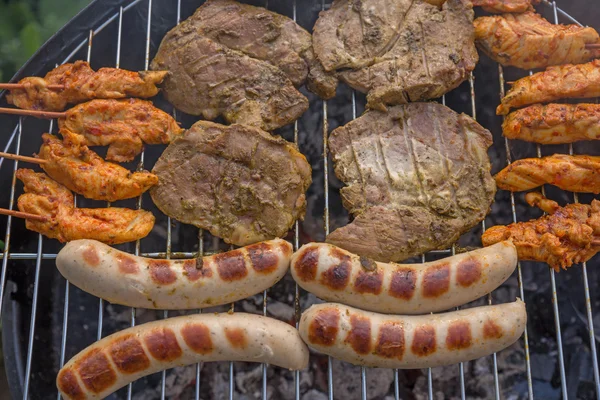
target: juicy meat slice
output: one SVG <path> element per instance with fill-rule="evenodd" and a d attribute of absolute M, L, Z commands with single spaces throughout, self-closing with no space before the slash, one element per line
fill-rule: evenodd
<path fill-rule="evenodd" d="M 495 185 L 491 176 L 487 149 L 492 143 L 491 134 L 469 117 L 457 114 L 439 103 L 412 103 L 390 107 L 388 112 L 368 111 L 357 119 L 333 131 L 329 141 L 336 176 L 347 185 L 340 192 L 344 206 L 355 218 L 351 223 L 332 232 L 327 238 L 328 242 L 365 257 L 385 262 L 402 260 L 433 249 L 449 247 L 460 235 L 481 221 L 488 212 L 495 193 Z"/>
<path fill-rule="evenodd" d="M 199 120 L 182 136 L 172 142 L 156 163 L 153 171 L 159 178 L 159 184 L 150 190 L 153 201 L 162 212 L 178 220 L 210 231 L 213 235 L 223 238 L 226 242 L 241 246 L 261 241 L 284 236 L 296 220 L 304 216 L 306 204 L 305 193 L 311 182 L 311 169 L 305 158 L 294 145 L 279 137 L 274 137 L 259 129 L 237 124 L 227 126 Z"/>
<path fill-rule="evenodd" d="M 600 249 L 600 201 L 592 200 L 591 205 L 583 204 L 570 204 L 561 208 L 556 202 L 546 199 L 539 193 L 527 193 L 526 200 L 532 206 L 537 206 L 549 214 L 527 222 L 514 223 L 507 226 L 495 226 L 486 230 L 482 237 L 483 246 L 488 246 L 506 240 L 512 240 L 516 247 L 519 259 L 545 262 L 557 272 L 562 268 L 566 269 L 575 263 L 585 262 L 595 255 Z"/>
<path fill-rule="evenodd" d="M 519 79 L 515 82 L 502 100 L 496 111 L 497 115 L 505 115 L 509 113 L 511 108 L 519 108 L 531 104 L 555 101 L 562 98 L 588 98 L 600 96 L 600 60 L 594 60 L 584 64 L 571 64 L 549 67 L 544 71 Z"/>
<path fill-rule="evenodd" d="M 385 104 L 399 104 L 438 97 L 455 88 L 468 77 L 478 61 L 478 57 L 474 43 L 473 12 L 470 5 L 460 0 L 448 0 L 440 8 L 421 0 L 367 0 L 351 2 L 347 0 L 336 0 L 330 10 L 321 13 L 315 26 L 314 45 L 317 56 L 327 70 L 339 70 L 339 78 L 358 91 L 367 92 L 368 107 L 385 111 Z"/>
<path fill-rule="evenodd" d="M 534 12 L 527 12 L 520 14 L 507 14 L 496 16 L 483 16 L 474 20 L 476 45 L 495 61 L 505 66 L 514 66 L 524 69 L 543 68 L 548 66 L 571 63 L 576 64 L 586 62 L 600 55 L 600 49 L 587 49 L 585 44 L 593 44 L 598 42 L 600 38 L 596 30 L 590 27 L 581 27 L 575 24 L 567 25 L 553 24 Z"/>
<path fill-rule="evenodd" d="M 544 105 L 536 104 L 510 113 L 506 118 L 502 126 L 504 136 L 510 139 L 516 139 L 543 144 L 562 144 L 585 140 L 600 140 L 600 104 L 552 104 Z"/>
<path fill-rule="evenodd" d="M 321 65 L 316 59 L 313 52 L 311 34 L 305 30 L 290 18 L 262 8 L 240 3 L 233 0 L 208 0 L 189 18 L 181 24 L 187 24 L 186 29 L 194 29 L 198 35 L 207 37 L 231 49 L 239 51 L 251 57 L 268 62 L 282 70 L 296 87 L 302 86 L 308 79 L 308 88 L 319 96 L 327 99 L 334 96 L 338 78 L 326 75 Z"/>
<path fill-rule="evenodd" d="M 497 186 L 502 189 L 513 191 L 529 190 L 547 183 L 568 191 L 586 193 L 600 193 L 600 156 L 554 154 L 554 155 L 541 158 L 530 158 L 517 160 L 506 167 L 495 176 Z"/>
<path fill-rule="evenodd" d="M 71 190 L 87 198 L 112 202 L 119 200 L 137 197 L 154 185 L 158 182 L 158 177 L 148 172 L 131 172 L 117 164 L 104 161 L 100 156 L 88 148 L 84 143 L 85 139 L 81 136 L 65 130 L 61 130 L 64 141 L 50 134 L 42 134 L 43 143 L 37 157 L 48 161 L 40 165 L 50 177 Z"/>
<path fill-rule="evenodd" d="M 123 100 L 105 99 L 98 99 L 80 104 L 66 111 L 66 117 L 58 120 L 59 128 L 68 130 L 83 136 L 87 146 L 109 146 L 105 159 L 120 162 L 132 161 L 143 149 L 143 144 L 166 144 L 185 131 L 177 123 L 174 118 L 165 112 L 153 106 L 152 102 L 132 98 Z"/>
<path fill-rule="evenodd" d="M 11 91 L 7 98 L 8 102 L 20 108 L 26 109 L 52 111 L 63 111 L 68 104 L 78 103 L 95 98 L 114 99 L 129 97 L 136 97 L 147 98 L 155 96 L 159 90 L 156 85 L 162 82 L 166 75 L 167 71 L 144 71 L 136 72 L 114 68 L 102 68 L 97 71 L 93 71 L 88 63 L 83 61 L 78 61 L 74 63 L 61 65 L 48 73 L 44 78 L 32 77 L 22 79 L 19 83 L 25 85 L 24 89 L 16 89 Z M 65 85 L 63 90 L 49 90 L 47 85 Z"/>
<path fill-rule="evenodd" d="M 273 130 L 294 121 L 308 109 L 308 99 L 301 94 L 283 72 L 269 63 L 252 58 L 219 44 L 211 39 L 198 35 L 193 27 L 187 24 L 180 24 L 166 34 L 151 65 L 152 69 L 165 69 L 171 72 L 163 85 L 165 97 L 177 108 L 191 115 L 203 115 L 206 119 L 213 120 L 222 114 L 229 123 L 241 123 L 267 130 Z"/>
<path fill-rule="evenodd" d="M 473 6 L 478 6 L 482 7 L 486 11 L 492 13 L 522 13 L 528 11 L 533 11 L 533 5 L 538 3 L 542 0 L 471 0 Z"/>
<path fill-rule="evenodd" d="M 26 220 L 26 228 L 63 242 L 81 239 L 93 239 L 109 244 L 118 244 L 138 240 L 148 235 L 154 224 L 154 216 L 148 211 L 114 207 L 93 209 L 85 208 L 75 208 L 73 196 L 67 188 L 52 180 L 45 173 L 37 173 L 29 169 L 19 169 L 16 175 L 24 184 L 25 193 L 18 198 L 18 207 L 20 211 L 48 217 L 47 221 Z"/>

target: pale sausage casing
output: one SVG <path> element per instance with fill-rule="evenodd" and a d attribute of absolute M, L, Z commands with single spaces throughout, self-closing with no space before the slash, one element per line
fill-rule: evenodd
<path fill-rule="evenodd" d="M 313 305 L 302 314 L 299 327 L 300 335 L 309 347 L 338 359 L 359 365 L 386 368 L 411 369 L 435 367 L 476 359 L 504 349 L 518 340 L 525 328 L 527 317 L 524 303 L 518 298 L 516 302 L 421 316 L 398 316 L 374 313 L 335 303 L 328 303 Z"/>
<path fill-rule="evenodd" d="M 323 243 L 312 243 L 304 245 L 291 257 L 291 273 L 296 282 L 304 289 L 327 301 L 334 301 L 377 312 L 401 314 L 419 314 L 446 310 L 465 304 L 491 292 L 503 283 L 513 272 L 517 263 L 517 252 L 515 247 L 509 240 L 488 247 L 422 264 L 389 264 L 371 261 L 332 245 Z"/>
<path fill-rule="evenodd" d="M 258 243 L 227 252 L 197 259 L 179 260 L 159 260 L 134 256 L 93 240 L 78 240 L 70 242 L 58 253 L 56 264 L 59 271 L 71 283 L 85 291 L 110 302 L 132 307 L 155 309 L 198 309 L 233 302 L 261 292 L 272 286 L 284 276 L 288 269 L 292 250 L 291 244 L 285 240 L 278 239 Z"/>
<path fill-rule="evenodd" d="M 262 362 L 293 370 L 307 368 L 309 355 L 308 350 L 294 327 L 284 322 L 262 316 L 242 313 L 200 314 L 177 317 L 156 321 L 129 328 L 106 337 L 88 347 L 73 357 L 59 372 L 56 383 L 59 390 L 64 398 L 77 400 L 103 398 L 136 379 L 166 369 L 207 361 L 233 361 Z"/>

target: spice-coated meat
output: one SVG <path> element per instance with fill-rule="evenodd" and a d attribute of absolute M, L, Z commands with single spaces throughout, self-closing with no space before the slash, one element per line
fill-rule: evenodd
<path fill-rule="evenodd" d="M 460 235 L 481 221 L 488 212 L 495 193 L 495 185 L 491 175 L 487 149 L 492 143 L 491 134 L 469 117 L 461 115 L 438 103 L 412 103 L 391 107 L 387 112 L 371 111 L 332 132 L 329 143 L 336 176 L 348 186 L 341 189 L 342 203 L 355 218 L 351 223 L 332 232 L 327 238 L 328 242 L 362 256 L 385 262 L 402 260 L 433 249 L 449 247 Z"/>
<path fill-rule="evenodd" d="M 468 77 L 478 60 L 474 42 L 473 13 L 470 3 L 459 0 L 449 0 L 439 7 L 420 0 L 365 0 L 361 1 L 335 0 L 330 9 L 321 13 L 315 25 L 313 40 L 316 55 L 327 71 L 339 71 L 340 78 L 350 86 L 362 92 L 367 92 L 368 107 L 384 110 L 386 104 L 396 104 L 435 98 L 455 88 Z"/>
<path fill-rule="evenodd" d="M 78 103 L 97 98 L 112 99 L 131 97 L 149 98 L 155 96 L 159 90 L 156 85 L 161 83 L 167 74 L 167 71 L 143 71 L 137 72 L 114 68 L 101 68 L 97 71 L 92 70 L 88 62 L 78 61 L 74 63 L 61 65 L 48 73 L 44 78 L 34 77 L 23 78 L 19 83 L 24 85 L 24 89 L 13 89 L 7 97 L 8 102 L 20 108 L 26 109 L 52 111 L 63 111 L 69 104 Z M 62 90 L 49 89 L 47 85 L 64 85 Z"/>
<path fill-rule="evenodd" d="M 153 171 L 159 178 L 159 184 L 150 190 L 153 201 L 161 211 L 175 219 L 210 231 L 213 235 L 223 238 L 226 242 L 241 246 L 264 240 L 285 236 L 295 221 L 304 217 L 306 204 L 305 193 L 311 182 L 311 169 L 305 158 L 294 145 L 279 137 L 275 137 L 259 129 L 237 124 L 227 126 L 199 120 L 182 136 L 174 140 L 167 148 L 155 165 Z"/>
<path fill-rule="evenodd" d="M 75 208 L 73 195 L 67 188 L 52 180 L 45 173 L 37 173 L 29 169 L 19 169 L 16 175 L 24 184 L 25 193 L 18 198 L 18 207 L 20 211 L 47 217 L 47 221 L 26 220 L 26 228 L 63 242 L 81 239 L 93 239 L 109 244 L 116 244 L 133 241 L 147 236 L 154 224 L 154 216 L 148 211 L 114 207 L 102 208 Z"/>
<path fill-rule="evenodd" d="M 533 10 L 532 5 L 537 4 L 542 0 L 472 0 L 472 5 L 482 7 L 486 11 L 492 13 L 520 13 Z"/>

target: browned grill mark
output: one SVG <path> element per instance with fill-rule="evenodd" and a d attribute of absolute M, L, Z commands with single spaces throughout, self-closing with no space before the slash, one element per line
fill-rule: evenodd
<path fill-rule="evenodd" d="M 293 249 L 290 243 L 286 241 L 283 241 L 280 245 L 280 247 L 281 251 L 284 256 L 285 257 L 289 257 L 293 253 Z"/>
<path fill-rule="evenodd" d="M 178 358 L 183 354 L 172 329 L 166 328 L 156 328 L 146 335 L 144 339 L 145 344 L 153 358 L 162 361 L 172 361 Z"/>
<path fill-rule="evenodd" d="M 253 269 L 257 272 L 266 274 L 270 273 L 276 269 L 278 264 L 278 259 L 277 255 L 274 250 L 271 246 L 265 243 L 257 243 L 246 248 L 252 264 Z"/>
<path fill-rule="evenodd" d="M 118 338 L 109 346 L 108 351 L 114 363 L 121 372 L 128 373 L 134 373 L 145 369 L 151 364 L 144 350 L 140 341 L 132 334 L 129 334 Z"/>
<path fill-rule="evenodd" d="M 371 350 L 371 324 L 369 318 L 355 315 L 350 315 L 350 329 L 344 341 L 345 343 L 349 343 L 354 350 L 359 354 L 368 354 Z"/>
<path fill-rule="evenodd" d="M 245 263 L 244 257 L 242 252 L 238 250 L 234 250 L 226 253 L 214 255 L 213 258 L 217 266 L 217 270 L 222 280 L 231 281 L 239 280 L 245 277 L 248 273 Z"/>
<path fill-rule="evenodd" d="M 85 262 L 91 266 L 94 267 L 98 266 L 100 262 L 100 258 L 98 253 L 95 247 L 91 245 L 88 245 L 86 249 L 83 252 L 82 256 Z"/>
<path fill-rule="evenodd" d="M 482 274 L 482 270 L 481 265 L 475 258 L 471 257 L 463 260 L 459 263 L 457 270 L 457 280 L 458 284 L 464 287 L 470 286 L 481 278 Z"/>
<path fill-rule="evenodd" d="M 416 328 L 414 332 L 411 348 L 412 353 L 418 356 L 426 356 L 435 352 L 436 350 L 436 337 L 435 330 L 434 326 L 430 325 L 423 325 Z"/>
<path fill-rule="evenodd" d="M 394 271 L 392 275 L 389 291 L 389 294 L 394 297 L 409 300 L 413 297 L 415 291 L 416 285 L 416 273 L 414 269 L 401 267 Z"/>
<path fill-rule="evenodd" d="M 319 259 L 319 255 L 318 248 L 309 247 L 305 249 L 300 255 L 294 264 L 294 268 L 296 272 L 296 274 L 301 280 L 306 282 L 315 280 L 317 272 L 317 268 Z"/>
<path fill-rule="evenodd" d="M 211 268 L 204 263 L 202 258 L 198 258 L 196 259 L 189 259 L 184 261 L 183 266 L 184 274 L 188 280 L 192 282 L 196 281 L 201 278 L 208 278 L 212 277 L 213 273 Z"/>
<path fill-rule="evenodd" d="M 247 338 L 245 333 L 243 329 L 239 328 L 224 328 L 225 335 L 227 339 L 233 348 L 245 349 L 247 345 Z"/>
<path fill-rule="evenodd" d="M 134 274 L 139 272 L 139 267 L 135 259 L 124 254 L 117 254 L 116 257 L 118 267 L 120 272 L 124 274 Z"/>
<path fill-rule="evenodd" d="M 399 360 L 403 358 L 405 347 L 404 330 L 401 324 L 392 322 L 386 322 L 381 325 L 378 336 L 375 349 L 375 353 L 385 358 L 395 358 Z"/>
<path fill-rule="evenodd" d="M 310 343 L 326 346 L 330 346 L 334 344 L 338 333 L 340 315 L 338 310 L 334 308 L 330 308 L 328 309 L 323 309 L 316 313 L 308 328 L 308 338 Z"/>
<path fill-rule="evenodd" d="M 367 272 L 361 270 L 358 274 L 354 282 L 354 286 L 355 290 L 359 293 L 369 293 L 377 295 L 381 293 L 383 280 L 383 271 Z"/>
<path fill-rule="evenodd" d="M 174 283 L 177 279 L 175 272 L 171 270 L 170 265 L 170 261 L 164 260 L 150 260 L 148 263 L 151 277 L 154 282 L 160 285 L 168 285 Z"/>
<path fill-rule="evenodd" d="M 332 259 L 339 260 L 338 264 L 332 266 L 323 273 L 321 280 L 323 284 L 334 290 L 339 290 L 343 289 L 348 285 L 351 267 L 350 257 L 340 250 L 336 248 L 331 248 L 329 252 Z"/>
<path fill-rule="evenodd" d="M 75 373 L 69 368 L 63 368 L 59 373 L 57 381 L 57 385 L 60 391 L 65 394 L 69 398 L 75 400 L 83 400 L 87 398 L 87 397 L 78 382 Z"/>
<path fill-rule="evenodd" d="M 184 326 L 181 331 L 182 336 L 187 345 L 195 352 L 201 354 L 210 354 L 213 350 L 213 345 L 210 333 L 210 330 L 206 325 L 198 323 L 189 323 Z"/>
<path fill-rule="evenodd" d="M 492 320 L 488 319 L 484 324 L 483 331 L 484 338 L 489 339 L 498 339 L 502 337 L 503 335 L 503 329 Z"/>
<path fill-rule="evenodd" d="M 449 290 L 450 282 L 450 267 L 448 263 L 443 263 L 431 266 L 427 268 L 424 274 L 422 285 L 423 285 L 423 296 L 429 298 L 434 297 L 438 297 Z"/>
<path fill-rule="evenodd" d="M 456 321 L 451 324 L 448 329 L 448 333 L 446 339 L 446 347 L 450 350 L 458 350 L 467 348 L 471 346 L 472 342 L 472 337 L 470 325 L 467 321 Z"/>
<path fill-rule="evenodd" d="M 116 382 L 117 376 L 105 354 L 99 349 L 95 348 L 83 355 L 77 363 L 76 368 L 81 379 L 85 386 L 91 391 L 95 393 L 99 393 L 106 390 Z"/>

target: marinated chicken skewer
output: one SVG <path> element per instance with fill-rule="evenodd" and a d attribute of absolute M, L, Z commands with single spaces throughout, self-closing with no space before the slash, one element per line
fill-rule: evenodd
<path fill-rule="evenodd" d="M 62 65 L 49 72 L 44 78 L 36 77 L 28 77 L 19 81 L 20 89 L 12 89 L 7 98 L 8 102 L 20 108 L 51 111 L 63 111 L 69 103 L 78 103 L 96 98 L 115 99 L 129 97 L 149 98 L 155 96 L 158 92 L 157 84 L 161 83 L 167 75 L 167 71 L 148 71 L 136 72 L 113 68 L 102 68 L 97 71 L 93 71 L 88 63 L 83 61 L 76 61 L 75 63 Z M 57 90 L 55 86 L 51 89 L 52 85 L 62 85 L 62 89 Z"/>
<path fill-rule="evenodd" d="M 539 158 L 530 158 L 518 160 L 510 164 L 495 176 L 497 186 L 502 189 L 513 191 L 522 191 L 532 189 L 547 183 L 568 191 L 586 193 L 600 194 L 600 156 L 571 155 L 555 154 L 555 155 Z"/>
<path fill-rule="evenodd" d="M 511 108 L 519 108 L 531 104 L 549 102 L 564 98 L 587 98 L 600 96 L 600 60 L 595 60 L 588 63 L 574 65 L 570 64 L 550 67 L 543 71 L 523 78 L 516 81 L 501 102 L 496 111 L 498 115 L 507 115 Z"/>
<path fill-rule="evenodd" d="M 555 202 L 545 198 L 539 193 L 528 193 L 525 200 L 532 206 L 538 207 L 549 214 L 531 221 L 514 223 L 507 226 L 495 226 L 486 230 L 482 237 L 483 246 L 488 246 L 506 240 L 511 240 L 516 247 L 519 259 L 545 262 L 557 272 L 562 268 L 565 269 L 576 263 L 586 262 L 600 250 L 600 201 L 593 200 L 591 205 L 581 204 L 570 204 L 562 208 Z"/>
<path fill-rule="evenodd" d="M 582 104 L 552 104 L 544 105 L 536 104 L 510 113 L 506 118 L 502 126 L 504 136 L 510 139 L 516 139 L 543 144 L 562 144 L 585 140 L 595 140 L 600 139 L 600 104 Z"/>
<path fill-rule="evenodd" d="M 593 28 L 574 25 L 567 25 L 553 24 L 534 12 L 530 11 L 520 14 L 506 14 L 495 16 L 485 16 L 477 18 L 474 22 L 476 43 L 479 48 L 495 61 L 505 66 L 514 66 L 525 69 L 540 68 L 554 65 L 583 63 L 600 56 L 600 49 L 586 48 L 586 45 L 598 43 L 600 39 L 599 34 Z"/>
<path fill-rule="evenodd" d="M 63 242 L 81 239 L 93 239 L 109 244 L 116 244 L 138 240 L 148 235 L 154 224 L 154 216 L 148 211 L 114 207 L 93 209 L 89 208 L 75 208 L 73 195 L 67 188 L 52 180 L 45 173 L 38 173 L 28 169 L 19 169 L 15 175 L 24 183 L 25 194 L 21 195 L 18 200 L 18 207 L 21 212 L 47 217 L 45 221 L 38 221 L 31 219 L 26 219 L 26 228 Z"/>
<path fill-rule="evenodd" d="M 151 102 L 138 99 L 97 99 L 79 104 L 68 110 L 60 113 L 6 108 L 0 108 L 0 113 L 27 115 L 43 118 L 58 118 L 59 127 L 81 135 L 85 138 L 84 144 L 88 146 L 109 146 L 106 159 L 112 161 L 123 162 L 132 161 L 143 149 L 143 144 L 167 144 L 184 131 L 169 114 L 153 106 Z"/>
<path fill-rule="evenodd" d="M 482 7 L 486 11 L 492 13 L 521 13 L 533 10 L 533 5 L 538 3 L 542 0 L 472 0 L 471 2 L 473 6 L 478 6 Z"/>

